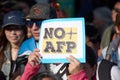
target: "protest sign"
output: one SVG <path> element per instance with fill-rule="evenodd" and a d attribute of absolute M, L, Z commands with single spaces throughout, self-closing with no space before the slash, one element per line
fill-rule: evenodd
<path fill-rule="evenodd" d="M 42 56 L 43 57 L 42 60 L 43 63 L 66 63 L 68 62 L 66 58 L 67 56 L 72 55 L 76 57 L 80 62 L 85 62 L 85 27 L 84 18 L 63 18 L 59 19 L 52 19 L 43 21 L 41 25 L 41 29 L 40 33 L 39 44 L 40 53 Z"/>

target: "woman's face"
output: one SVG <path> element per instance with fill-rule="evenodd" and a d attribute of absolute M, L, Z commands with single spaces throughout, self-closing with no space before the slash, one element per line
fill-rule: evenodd
<path fill-rule="evenodd" d="M 12 44 L 18 44 L 22 42 L 20 41 L 22 41 L 24 36 L 23 31 L 21 26 L 9 26 L 5 27 L 5 34 L 8 41 Z"/>

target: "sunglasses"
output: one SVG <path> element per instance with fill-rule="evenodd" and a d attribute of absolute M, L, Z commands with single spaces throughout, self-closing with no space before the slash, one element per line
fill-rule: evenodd
<path fill-rule="evenodd" d="M 116 11 L 114 12 L 120 13 L 120 9 L 118 8 L 112 8 Z"/>
<path fill-rule="evenodd" d="M 31 29 L 34 23 L 35 23 L 37 27 L 40 27 L 41 25 L 43 20 L 29 20 L 31 21 L 27 21 L 27 25 L 28 24 Z"/>

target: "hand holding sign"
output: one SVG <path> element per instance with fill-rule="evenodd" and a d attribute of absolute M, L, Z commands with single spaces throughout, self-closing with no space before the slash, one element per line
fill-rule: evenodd
<path fill-rule="evenodd" d="M 41 63 L 41 59 L 40 61 L 41 55 L 38 53 L 40 52 L 39 49 L 35 49 L 34 52 L 31 53 L 28 58 L 28 63 L 32 65 L 30 66 L 35 66 Z"/>
<path fill-rule="evenodd" d="M 77 73 L 81 70 L 83 70 L 81 63 L 73 56 L 71 54 L 68 58 L 67 56 L 67 59 L 69 62 L 70 63 L 68 67 L 69 73 L 72 75 Z"/>

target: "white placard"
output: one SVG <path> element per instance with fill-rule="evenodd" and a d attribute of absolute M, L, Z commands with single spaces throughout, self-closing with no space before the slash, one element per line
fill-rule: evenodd
<path fill-rule="evenodd" d="M 43 58 L 42 59 L 42 63 L 66 63 L 68 62 L 66 58 L 67 56 L 72 55 L 76 57 L 80 62 L 85 62 L 86 58 L 85 60 L 85 25 L 84 18 L 63 18 L 59 19 L 52 19 L 43 21 L 41 27 L 39 42 L 39 46 L 40 52 Z"/>

